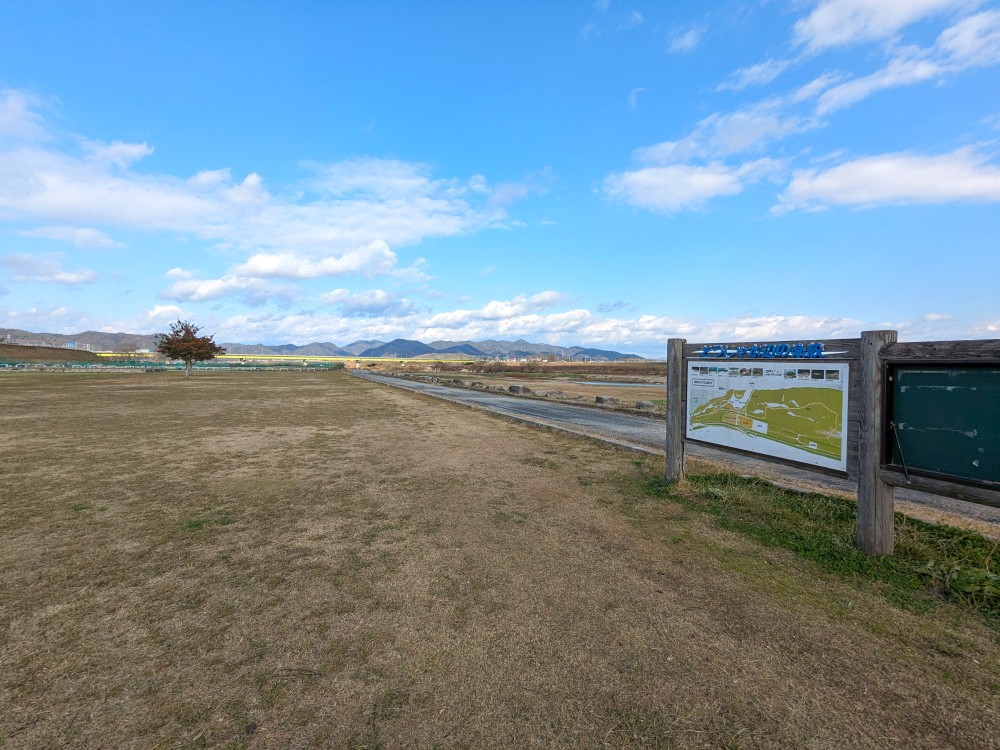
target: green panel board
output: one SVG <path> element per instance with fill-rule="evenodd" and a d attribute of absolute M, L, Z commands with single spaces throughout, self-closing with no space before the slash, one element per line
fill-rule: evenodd
<path fill-rule="evenodd" d="M 993 366 L 936 365 L 918 366 L 905 365 L 894 368 L 891 381 L 890 430 L 887 437 L 891 445 L 893 464 L 906 466 L 910 471 L 934 473 L 976 482 L 1000 483 L 1000 368 Z M 891 431 L 894 423 L 895 436 Z"/>

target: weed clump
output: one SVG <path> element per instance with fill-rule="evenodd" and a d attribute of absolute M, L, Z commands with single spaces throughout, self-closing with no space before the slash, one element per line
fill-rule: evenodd
<path fill-rule="evenodd" d="M 781 489 L 764 480 L 722 473 L 689 476 L 686 490 L 667 483 L 661 477 L 648 480 L 646 492 L 709 515 L 717 526 L 743 534 L 766 546 L 785 549 L 818 565 L 822 570 L 858 584 L 874 584 L 891 602 L 914 611 L 925 611 L 946 601 L 974 610 L 1000 629 L 1000 571 L 994 557 L 998 545 L 973 532 L 944 525 L 932 525 L 897 513 L 895 519 L 895 554 L 881 558 L 864 555 L 855 544 L 857 517 L 856 503 L 844 498 Z"/>

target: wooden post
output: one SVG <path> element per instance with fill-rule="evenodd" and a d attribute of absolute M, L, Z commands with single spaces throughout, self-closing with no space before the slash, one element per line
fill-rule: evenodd
<path fill-rule="evenodd" d="M 882 330 L 862 332 L 859 373 L 860 377 L 860 420 L 858 510 L 857 544 L 863 552 L 873 555 L 889 555 L 893 553 L 894 537 L 894 488 L 879 477 L 885 418 L 885 381 L 881 352 L 884 346 L 897 342 L 897 331 Z"/>
<path fill-rule="evenodd" d="M 684 389 L 686 377 L 684 366 L 684 351 L 685 339 L 669 339 L 667 346 L 666 417 L 666 441 L 665 445 L 666 461 L 666 481 L 675 482 L 682 480 L 684 476 L 684 436 L 685 432 Z"/>

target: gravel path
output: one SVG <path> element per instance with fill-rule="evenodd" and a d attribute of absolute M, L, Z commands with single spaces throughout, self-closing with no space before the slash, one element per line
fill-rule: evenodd
<path fill-rule="evenodd" d="M 665 440 L 665 424 L 660 420 L 539 399 L 524 398 L 438 385 L 358 371 L 352 371 L 356 376 L 501 414 L 505 416 L 650 452 L 662 453 Z M 690 444 L 685 451 L 688 456 L 726 464 L 739 473 L 765 477 L 779 484 L 787 484 L 801 488 L 857 494 L 857 484 L 849 480 L 717 450 L 705 446 Z M 981 530 L 993 536 L 1000 535 L 1000 509 L 915 491 L 898 488 L 895 494 L 897 501 L 930 511 L 972 519 L 987 526 Z"/>

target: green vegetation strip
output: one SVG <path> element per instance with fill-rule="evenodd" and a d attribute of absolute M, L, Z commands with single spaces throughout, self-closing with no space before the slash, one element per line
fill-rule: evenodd
<path fill-rule="evenodd" d="M 799 493 L 778 488 L 765 481 L 721 473 L 690 476 L 686 486 L 670 486 L 661 479 L 648 479 L 645 490 L 651 495 L 709 515 L 719 527 L 740 533 L 768 547 L 785 549 L 813 563 L 826 572 L 863 586 L 872 586 L 895 604 L 920 613 L 947 600 L 982 614 L 993 627 L 1000 628 L 1000 566 L 997 543 L 972 532 L 943 525 L 933 525 L 896 513 L 895 554 L 887 557 L 869 557 L 858 550 L 854 542 L 857 517 L 855 504 L 849 500 L 813 493 Z"/>

